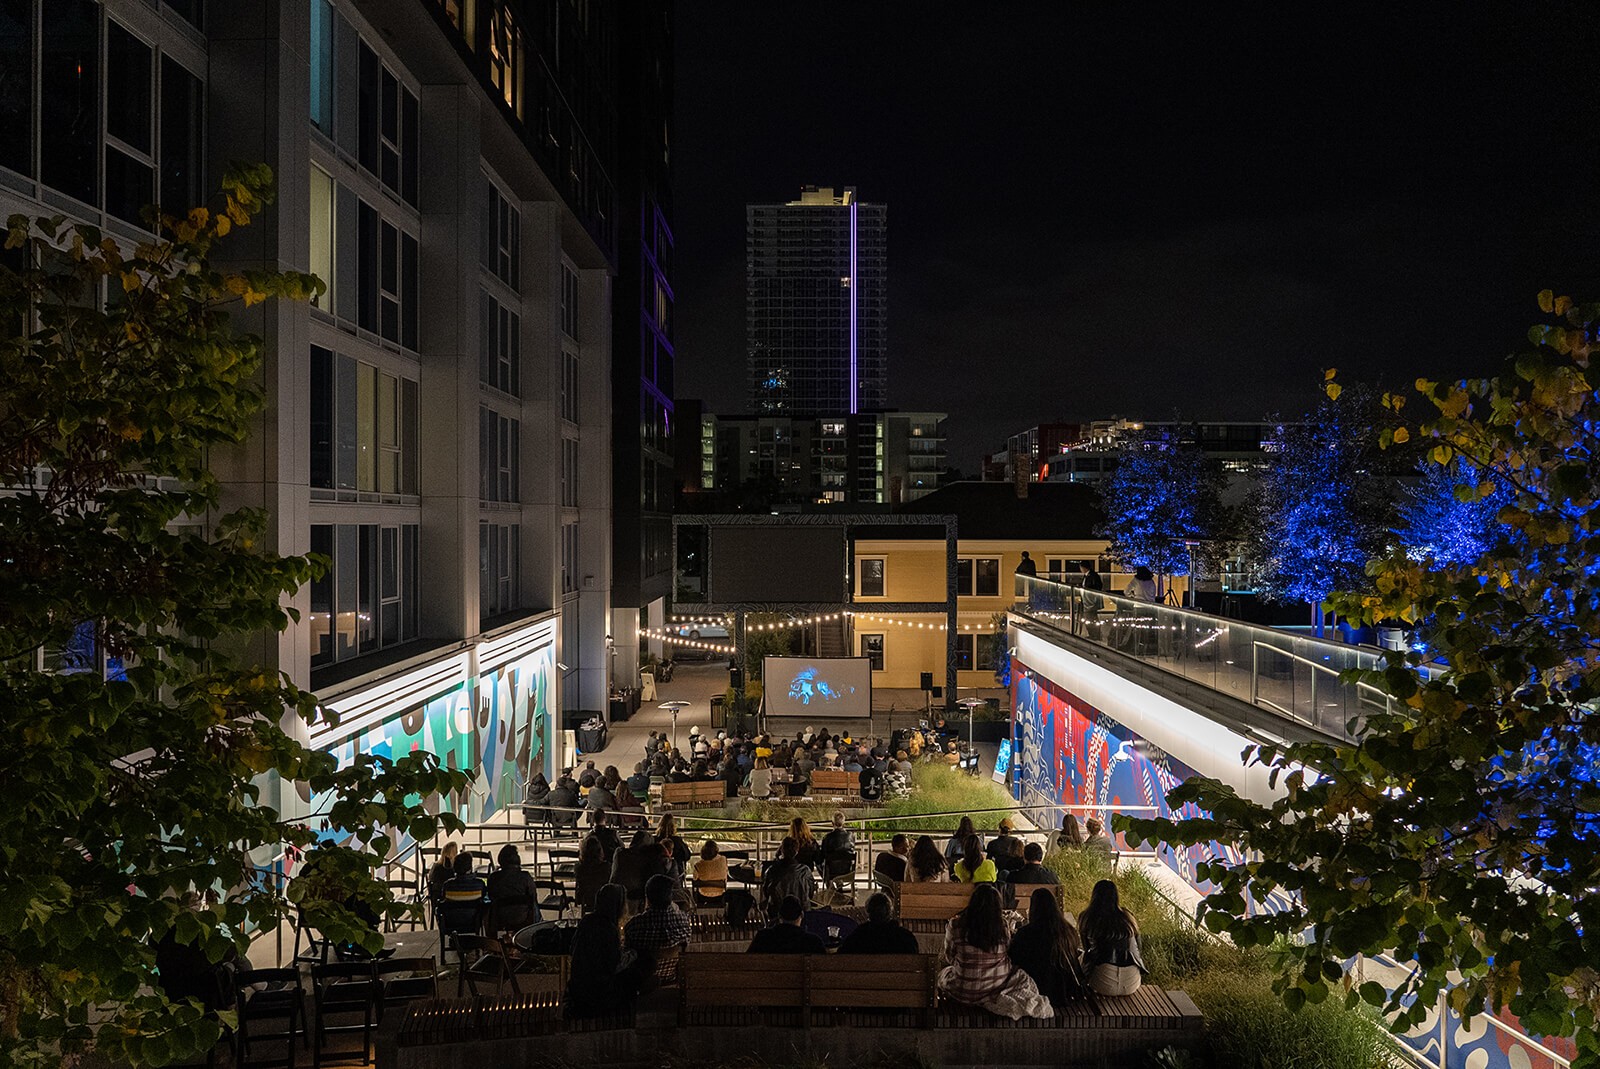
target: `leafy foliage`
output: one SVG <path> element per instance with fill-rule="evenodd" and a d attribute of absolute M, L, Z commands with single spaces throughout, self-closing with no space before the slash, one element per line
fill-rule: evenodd
<path fill-rule="evenodd" d="M 1282 423 L 1278 448 L 1261 480 L 1255 500 L 1254 556 L 1260 564 L 1259 589 L 1276 600 L 1320 605 L 1336 590 L 1356 589 L 1365 585 L 1365 563 L 1384 549 L 1392 502 L 1380 475 L 1386 466 L 1379 454 L 1380 429 L 1376 424 L 1370 392 L 1353 389 L 1343 396 L 1332 387 L 1299 421 Z"/>
<path fill-rule="evenodd" d="M 1461 462 L 1484 476 L 1470 494 L 1480 501 L 1506 490 L 1495 537 L 1474 560 L 1416 560 L 1398 548 L 1368 564 L 1369 591 L 1334 598 L 1337 610 L 1364 620 L 1415 620 L 1440 663 L 1425 670 L 1419 654 L 1390 653 L 1386 668 L 1357 674 L 1360 680 L 1391 698 L 1390 709 L 1367 717 L 1353 747 L 1310 743 L 1245 751 L 1287 789 L 1271 806 L 1258 805 L 1214 780 L 1193 779 L 1170 794 L 1172 805 L 1194 802 L 1211 816 L 1184 822 L 1128 820 L 1120 824 L 1133 837 L 1181 843 L 1233 842 L 1248 852 L 1246 863 L 1211 862 L 1198 874 L 1218 887 L 1204 903 L 1206 924 L 1247 948 L 1293 935 L 1294 968 L 1277 985 L 1291 1009 L 1327 997 L 1353 955 L 1389 952 L 1412 970 L 1396 991 L 1365 983 L 1357 995 L 1392 1012 L 1399 1028 L 1418 1022 L 1442 992 L 1463 1016 L 1507 1008 L 1536 1034 L 1576 1037 L 1578 1067 L 1600 1066 L 1600 895 L 1600 718 L 1594 711 L 1600 692 L 1600 407 L 1591 360 L 1600 305 L 1578 305 L 1545 292 L 1540 303 L 1551 319 L 1529 331 L 1531 344 L 1492 378 L 1415 384 L 1428 415 L 1392 430 L 1390 442 L 1418 439 L 1438 466 Z M 1286 903 L 1280 913 L 1252 915 L 1248 902 L 1273 893 Z M 1407 399 L 1386 395 L 1384 409 L 1398 415 Z"/>
<path fill-rule="evenodd" d="M 1100 533 L 1109 540 L 1112 554 L 1129 568 L 1142 565 L 1162 575 L 1188 575 L 1191 554 L 1185 540 L 1212 541 L 1222 529 L 1221 473 L 1212 466 L 1192 437 L 1171 429 L 1145 430 L 1128 445 L 1102 490 L 1102 502 L 1106 518 Z"/>
<path fill-rule="evenodd" d="M 1407 490 L 1399 504 L 1399 525 L 1396 531 L 1401 547 L 1414 559 L 1445 565 L 1462 565 L 1471 563 L 1487 552 L 1498 533 L 1498 514 L 1511 498 L 1503 487 L 1486 497 L 1479 497 L 1477 490 L 1485 475 L 1469 468 L 1459 456 L 1452 464 L 1442 465 L 1427 461 L 1421 481 Z"/>
<path fill-rule="evenodd" d="M 0 1064 L 56 1065 L 95 1042 L 107 1058 L 159 1065 L 210 1047 L 224 1024 L 190 1001 L 176 1006 L 153 988 L 154 945 L 167 936 L 202 949 L 214 961 L 245 947 L 249 930 L 276 925 L 290 904 L 257 866 L 312 845 L 313 829 L 285 820 L 272 803 L 275 792 L 313 791 L 330 799 L 319 819 L 331 841 L 315 850 L 316 876 L 291 883 L 288 896 L 334 939 L 376 948 L 382 938 L 351 910 L 399 911 L 373 874 L 396 828 L 429 839 L 441 822 L 427 813 L 423 797 L 464 786 L 467 778 L 421 753 L 394 761 L 363 754 L 347 769 L 302 745 L 279 721 L 326 718 L 312 695 L 238 655 L 249 639 L 288 626 L 283 600 L 325 563 L 270 552 L 259 512 L 221 513 L 221 494 L 208 457 L 241 441 L 262 401 L 260 341 L 230 328 L 229 307 L 304 298 L 323 287 L 313 276 L 269 271 L 221 271 L 209 262 L 214 243 L 251 221 L 271 201 L 271 172 L 258 167 L 229 173 L 218 207 L 152 220 L 161 235 L 130 247 L 88 226 L 14 216 L 7 223 L 8 266 L 0 269 L 0 495 L 0 727 L 8 745 L 0 762 L 7 819 L 0 833 Z"/>

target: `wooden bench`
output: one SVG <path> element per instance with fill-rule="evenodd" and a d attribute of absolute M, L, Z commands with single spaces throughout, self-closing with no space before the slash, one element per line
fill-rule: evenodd
<path fill-rule="evenodd" d="M 717 780 L 662 784 L 661 801 L 664 807 L 680 806 L 701 807 L 712 805 L 721 806 L 726 802 L 726 791 L 725 782 Z"/>
<path fill-rule="evenodd" d="M 838 770 L 828 770 L 816 769 L 810 775 L 810 792 L 813 796 L 824 795 L 834 795 L 859 799 L 859 774 Z"/>
<path fill-rule="evenodd" d="M 947 922 L 968 904 L 975 884 L 952 882 L 903 882 L 898 885 L 898 914 L 900 922 L 914 932 L 942 932 Z M 1018 908 L 1026 911 L 1026 898 L 1036 887 L 1053 885 L 1017 885 Z M 1059 885 L 1052 886 L 1060 901 L 1063 892 Z"/>
<path fill-rule="evenodd" d="M 721 954 L 689 952 L 680 961 L 680 1026 L 752 1024 L 811 1027 L 815 1010 L 898 1015 L 905 1026 L 926 1025 L 931 1019 L 936 993 L 937 961 L 930 955 L 851 955 Z M 829 1014 L 828 1024 L 841 1023 Z"/>

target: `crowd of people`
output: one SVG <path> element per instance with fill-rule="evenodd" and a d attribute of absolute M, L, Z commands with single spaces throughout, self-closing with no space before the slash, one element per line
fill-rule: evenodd
<path fill-rule="evenodd" d="M 566 1012 L 573 1018 L 613 1013 L 671 972 L 662 969 L 691 939 L 690 908 L 724 907 L 730 920 L 757 911 L 766 922 L 749 945 L 755 953 L 822 953 L 830 947 L 848 954 L 918 953 L 917 937 L 894 919 L 894 898 L 880 891 L 866 901 L 864 923 L 820 929 L 807 923 L 808 915 L 838 917 L 819 905 L 820 890 L 855 873 L 857 844 L 842 811 L 819 838 L 805 819 L 796 816 L 772 857 L 734 867 L 713 837 L 691 850 L 671 813 L 624 838 L 602 809 L 578 849 L 573 892 L 583 916 L 573 935 Z M 889 891 L 905 883 L 956 881 L 975 884 L 966 906 L 947 924 L 942 943 L 941 992 L 950 1000 L 1013 1017 L 1050 1017 L 1066 1002 L 1086 992 L 1121 996 L 1138 989 L 1144 973 L 1137 922 L 1118 902 L 1116 884 L 1101 880 L 1081 914 L 1063 912 L 1056 875 L 1043 864 L 1046 848 L 1110 851 L 1110 840 L 1093 817 L 1083 827 L 1069 814 L 1046 844 L 1023 840 L 1007 818 L 989 840 L 965 817 L 942 846 L 931 836 L 896 835 L 872 866 L 876 883 Z M 429 892 L 441 930 L 506 932 L 539 919 L 539 907 L 515 846 L 500 851 L 498 868 L 486 879 L 472 872 L 472 859 L 450 843 L 429 879 Z M 748 885 L 751 891 L 730 889 L 730 877 Z"/>

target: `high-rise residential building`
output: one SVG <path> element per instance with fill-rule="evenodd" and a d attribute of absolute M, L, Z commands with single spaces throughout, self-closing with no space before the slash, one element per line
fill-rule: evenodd
<path fill-rule="evenodd" d="M 237 325 L 264 338 L 266 400 L 245 443 L 212 456 L 228 504 L 266 510 L 270 550 L 327 556 L 332 570 L 290 599 L 301 619 L 283 634 L 264 637 L 259 657 L 342 713 L 339 726 L 319 725 L 309 742 L 338 755 L 431 749 L 455 767 L 480 768 L 479 790 L 450 802 L 474 820 L 520 798 L 519 778 L 556 767 L 564 711 L 605 709 L 611 664 L 612 292 L 618 252 L 618 6 L 502 0 L 296 0 L 280 4 L 134 0 L 19 0 L 0 9 L 0 214 L 67 214 L 129 244 L 146 238 L 138 210 L 152 200 L 179 209 L 204 202 L 230 160 L 268 163 L 278 177 L 277 203 L 218 249 L 230 266 L 310 269 L 329 285 L 312 304 L 274 301 L 234 312 Z M 310 805 L 286 789 L 264 799 L 293 814 Z"/>
<path fill-rule="evenodd" d="M 665 603 L 671 592 L 671 516 L 674 494 L 674 407 L 672 146 L 673 88 L 673 0 L 641 0 L 618 6 L 618 266 L 613 317 L 612 431 L 614 444 L 613 467 L 612 599 L 616 657 L 612 674 L 618 684 L 636 679 L 638 645 L 633 639 L 641 627 L 659 632 L 665 622 Z"/>
<path fill-rule="evenodd" d="M 749 406 L 754 413 L 793 416 L 850 415 L 882 409 L 887 403 L 887 206 L 859 201 L 852 186 L 837 195 L 832 187 L 803 187 L 800 199 L 783 204 L 747 205 L 747 347 Z"/>

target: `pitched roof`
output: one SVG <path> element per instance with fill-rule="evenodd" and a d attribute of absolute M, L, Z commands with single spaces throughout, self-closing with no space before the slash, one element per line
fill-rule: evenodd
<path fill-rule="evenodd" d="M 901 512 L 921 514 L 954 514 L 958 520 L 958 537 L 991 540 L 1093 539 L 1099 537 L 1094 531 L 1104 520 L 1097 487 L 1081 483 L 1030 483 L 1027 498 L 1019 498 L 1013 483 L 966 481 L 947 485 L 901 508 Z"/>

